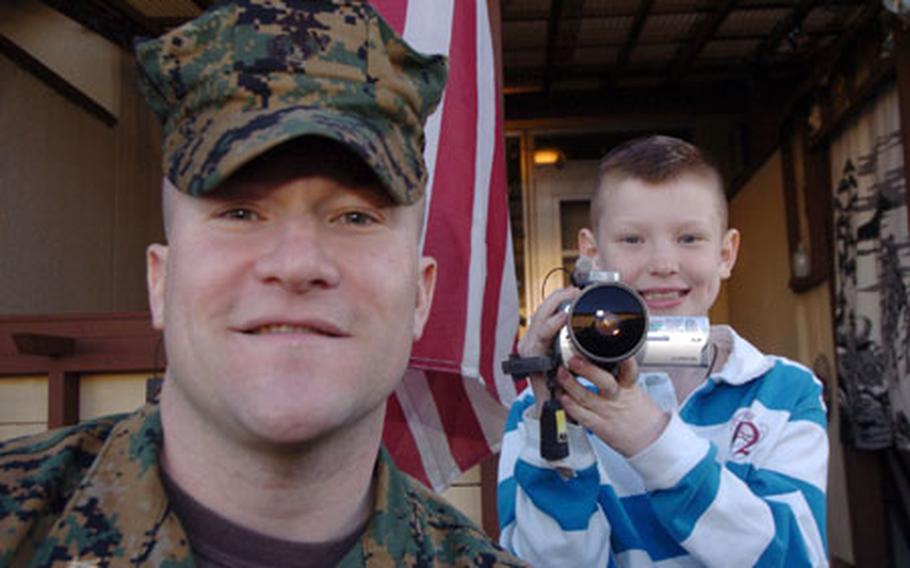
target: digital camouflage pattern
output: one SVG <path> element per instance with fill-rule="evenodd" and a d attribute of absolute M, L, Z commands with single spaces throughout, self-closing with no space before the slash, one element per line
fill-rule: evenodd
<path fill-rule="evenodd" d="M 194 565 L 187 537 L 176 515 L 171 510 L 160 478 L 159 461 L 162 430 L 158 407 L 150 404 L 131 414 L 101 418 L 73 427 L 0 443 L 0 566 L 20 567 L 83 566 L 189 567 Z M 374 475 L 376 498 L 373 515 L 361 540 L 340 562 L 340 567 L 443 566 L 521 566 L 525 565 L 497 547 L 466 516 L 398 470 L 383 448 Z"/>
<path fill-rule="evenodd" d="M 156 39 L 136 42 L 141 90 L 164 127 L 163 166 L 166 177 L 180 190 L 195 196 L 210 192 L 245 163 L 279 144 L 304 135 L 324 136 L 347 145 L 373 168 L 397 204 L 412 204 L 422 196 L 428 179 L 423 156 L 425 120 L 440 102 L 447 75 L 445 56 L 425 56 L 413 50 L 366 2 L 334 0 L 294 1 L 240 0 L 217 5 L 201 16 Z"/>

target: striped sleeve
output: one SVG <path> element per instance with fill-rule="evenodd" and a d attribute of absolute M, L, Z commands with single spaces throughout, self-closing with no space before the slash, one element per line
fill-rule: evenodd
<path fill-rule="evenodd" d="M 570 455 L 565 461 L 550 463 L 539 456 L 539 421 L 530 417 L 528 411 L 536 403 L 528 388 L 512 406 L 506 425 L 499 465 L 498 511 L 501 530 L 500 543 L 508 550 L 536 567 L 559 566 L 610 566 L 610 527 L 599 501 L 602 472 L 586 434 L 580 427 L 570 425 Z M 572 476 L 565 476 L 561 471 L 573 471 Z"/>
<path fill-rule="evenodd" d="M 825 498 L 828 452 L 828 444 L 820 385 L 809 372 L 797 366 L 780 361 L 761 381 L 729 389 L 757 389 L 748 407 L 735 406 L 728 409 L 727 421 L 733 434 L 729 455 L 721 464 L 715 455 L 719 449 L 694 433 L 701 425 L 696 418 L 675 416 L 661 437 L 647 449 L 629 460 L 645 482 L 655 514 L 667 531 L 693 556 L 707 566 L 827 566 L 827 544 L 825 538 Z M 716 392 L 711 394 L 722 407 L 728 393 Z M 754 433 L 747 436 L 740 433 L 743 423 Z M 742 400 L 740 393 L 729 398 Z"/>

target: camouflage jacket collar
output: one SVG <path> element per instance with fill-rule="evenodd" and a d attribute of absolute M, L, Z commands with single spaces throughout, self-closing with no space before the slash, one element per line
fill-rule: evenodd
<path fill-rule="evenodd" d="M 101 451 L 45 540 L 47 544 L 53 543 L 53 557 L 66 557 L 94 565 L 117 558 L 129 558 L 132 566 L 192 565 L 191 555 L 186 536 L 177 518 L 170 510 L 159 472 L 159 454 L 162 438 L 160 415 L 156 406 L 145 406 L 115 425 Z"/>

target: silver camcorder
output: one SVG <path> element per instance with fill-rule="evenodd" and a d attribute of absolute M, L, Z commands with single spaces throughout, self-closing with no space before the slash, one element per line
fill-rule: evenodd
<path fill-rule="evenodd" d="M 650 316 L 645 302 L 635 290 L 620 281 L 619 274 L 614 272 L 593 270 L 589 259 L 581 257 L 572 276 L 572 283 L 583 290 L 571 303 L 564 306 L 567 316 L 567 322 L 554 339 L 553 355 L 562 366 L 576 353 L 608 371 L 614 371 L 619 362 L 635 356 L 640 366 L 707 366 L 709 362 L 708 344 L 710 329 L 708 318 L 680 316 Z"/>

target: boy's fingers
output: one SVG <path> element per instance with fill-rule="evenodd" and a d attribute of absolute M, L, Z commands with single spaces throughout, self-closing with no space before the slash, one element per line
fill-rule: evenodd
<path fill-rule="evenodd" d="M 619 386 L 613 376 L 609 373 L 592 365 L 588 367 L 573 361 L 581 358 L 575 357 L 570 362 L 570 367 L 572 371 L 587 378 L 596 387 L 598 392 L 593 392 L 581 384 L 569 373 L 561 368 L 558 377 L 561 386 L 573 399 L 586 408 L 592 408 L 601 399 L 612 399 L 618 392 Z M 578 372 L 577 368 L 586 368 L 586 373 Z"/>
<path fill-rule="evenodd" d="M 552 293 L 544 299 L 533 315 L 532 320 L 532 325 L 537 318 L 547 319 L 557 312 L 560 305 L 564 302 L 572 299 L 577 294 L 577 290 L 573 288 L 563 288 Z"/>
<path fill-rule="evenodd" d="M 597 413 L 585 407 L 566 393 L 559 397 L 559 399 L 567 413 L 571 418 L 583 427 L 588 429 L 592 429 L 599 417 Z"/>
<path fill-rule="evenodd" d="M 570 287 L 558 290 L 548 296 L 541 304 L 532 317 L 528 331 L 519 342 L 518 353 L 525 357 L 542 355 L 546 353 L 559 329 L 565 324 L 566 314 L 560 309 L 560 305 L 572 299 L 578 294 L 578 290 Z"/>
<path fill-rule="evenodd" d="M 620 385 L 616 377 L 612 374 L 580 356 L 574 356 L 568 363 L 569 369 L 578 376 L 583 376 L 597 387 L 601 395 L 605 398 L 613 398 L 618 392 Z"/>
<path fill-rule="evenodd" d="M 634 357 L 632 357 L 620 362 L 617 372 L 616 380 L 620 387 L 627 388 L 636 386 L 638 375 L 638 364 Z"/>
<path fill-rule="evenodd" d="M 542 321 L 537 334 L 549 347 L 549 343 L 566 321 L 566 314 L 561 311 L 557 311 L 550 315 L 546 320 Z"/>

